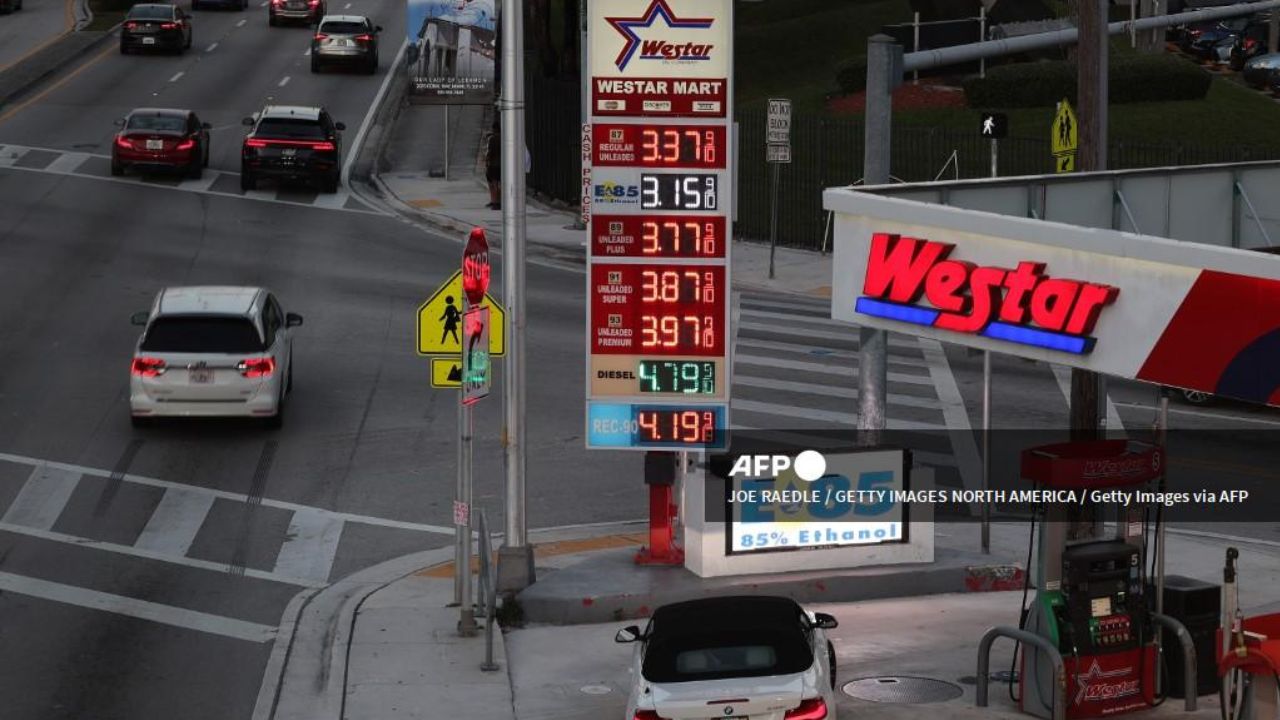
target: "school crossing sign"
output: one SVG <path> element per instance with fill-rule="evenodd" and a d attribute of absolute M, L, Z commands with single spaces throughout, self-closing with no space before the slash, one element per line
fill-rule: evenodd
<path fill-rule="evenodd" d="M 583 131 L 583 197 L 588 235 L 586 385 L 586 447 L 640 450 L 707 450 L 726 446 L 731 363 L 730 240 L 734 176 L 729 142 L 732 117 L 732 0 L 593 0 L 588 6 L 590 115 Z"/>

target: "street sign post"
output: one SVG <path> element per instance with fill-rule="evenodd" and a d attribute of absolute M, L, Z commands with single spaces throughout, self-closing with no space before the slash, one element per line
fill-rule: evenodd
<path fill-rule="evenodd" d="M 769 278 L 775 279 L 775 260 L 779 204 L 780 164 L 789 164 L 791 160 L 790 132 L 791 128 L 791 101 L 787 99 L 769 99 L 767 113 L 766 162 L 772 165 L 771 174 L 770 244 Z"/>
<path fill-rule="evenodd" d="M 488 349 L 490 332 L 489 328 L 490 308 L 483 306 L 468 308 L 464 316 L 464 341 L 466 349 L 462 357 L 461 383 L 463 394 L 462 404 L 469 406 L 488 395 L 490 390 L 491 378 L 491 363 Z"/>
<path fill-rule="evenodd" d="M 444 357 L 431 357 L 431 387 L 436 388 L 460 388 L 462 379 L 462 361 L 460 357 Z"/>
<path fill-rule="evenodd" d="M 791 118 L 791 112 L 792 108 L 790 99 L 769 99 L 767 114 L 767 144 L 789 144 L 790 140 Z"/>
<path fill-rule="evenodd" d="M 732 128 L 733 0 L 592 0 L 588 4 L 589 119 L 582 132 L 584 218 L 588 233 L 586 387 L 587 448 L 653 451 L 718 449 L 726 446 L 730 376 L 730 253 L 735 171 L 731 148 Z M 790 125 L 789 102 L 783 101 L 771 133 L 786 135 Z M 698 426 L 673 429 L 672 422 Z"/>
<path fill-rule="evenodd" d="M 1064 98 L 1059 102 L 1051 128 L 1051 151 L 1055 160 L 1055 172 L 1059 173 L 1068 172 L 1073 172 L 1075 168 L 1075 158 L 1078 145 L 1078 122 L 1075 114 L 1068 100 Z"/>

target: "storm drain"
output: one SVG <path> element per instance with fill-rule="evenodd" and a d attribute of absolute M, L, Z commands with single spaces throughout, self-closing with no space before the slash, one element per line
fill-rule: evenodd
<path fill-rule="evenodd" d="M 903 676 L 880 676 L 856 679 L 843 684 L 842 689 L 844 693 L 854 698 L 872 702 L 894 704 L 918 704 L 944 702 L 961 696 L 964 692 L 960 687 L 951 683 L 930 678 Z"/>

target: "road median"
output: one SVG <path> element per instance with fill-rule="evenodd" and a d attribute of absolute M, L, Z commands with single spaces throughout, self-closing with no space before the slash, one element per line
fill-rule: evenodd
<path fill-rule="evenodd" d="M 59 38 L 13 64 L 0 73 L 0 110 L 8 109 L 24 96 L 77 61 L 106 44 L 116 31 L 116 26 L 107 31 L 75 31 L 66 33 Z"/>

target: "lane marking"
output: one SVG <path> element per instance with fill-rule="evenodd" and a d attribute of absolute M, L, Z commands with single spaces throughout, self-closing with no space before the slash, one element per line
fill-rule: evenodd
<path fill-rule="evenodd" d="M 0 123 L 4 122 L 31 105 L 38 102 L 76 77 L 83 72 L 102 60 L 110 54 L 118 52 L 118 48 L 113 46 L 105 49 L 100 53 L 59 80 L 33 96 L 11 108 L 7 111 L 0 115 Z"/>
<path fill-rule="evenodd" d="M 344 5 L 343 9 L 349 9 L 352 7 L 352 3 L 349 3 L 349 2 Z"/>
<path fill-rule="evenodd" d="M 939 400 L 942 404 L 942 409 L 956 462 L 962 482 L 967 489 L 980 489 L 982 485 L 982 459 L 971 426 L 968 412 L 942 345 L 939 341 L 929 338 L 916 338 L 929 366 L 930 374 Z M 980 510 L 980 503 L 970 503 L 971 510 Z"/>
<path fill-rule="evenodd" d="M 165 555 L 185 557 L 195 539 L 216 499 L 210 495 L 184 489 L 170 488 L 165 490 L 163 496 L 134 544 L 137 548 Z"/>
<path fill-rule="evenodd" d="M 246 24 L 247 20 L 245 19 L 241 19 L 236 23 L 235 27 L 242 27 Z"/>
<path fill-rule="evenodd" d="M 206 168 L 203 175 L 200 179 L 185 179 L 178 185 L 178 189 L 193 192 L 206 192 L 210 190 L 212 186 L 223 174 L 217 171 L 212 171 Z"/>
<path fill-rule="evenodd" d="M 291 511 L 303 510 L 319 512 L 350 522 L 369 525 L 452 536 L 454 532 L 453 526 L 449 527 L 395 520 L 313 507 L 285 501 L 262 498 L 261 505 Z M 0 452 L 0 460 L 24 465 L 39 466 L 79 473 L 86 477 L 109 479 L 112 473 L 100 469 L 66 463 L 41 460 L 24 456 Z M 239 503 L 248 501 L 248 495 L 215 489 L 198 487 L 134 474 L 125 474 L 123 480 L 160 488 L 177 488 L 207 493 L 216 497 Z"/>
<path fill-rule="evenodd" d="M 856 362 L 859 357 L 857 350 L 832 349 L 824 346 L 817 346 L 786 342 L 764 340 L 753 338 L 738 338 L 736 346 L 760 350 L 776 351 L 797 354 L 805 354 L 826 359 Z M 892 346 L 889 355 L 889 365 L 928 368 L 928 364 L 923 358 L 892 352 Z"/>
<path fill-rule="evenodd" d="M 1106 399 L 1106 427 L 1101 430 L 1105 432 L 1125 433 L 1126 431 L 1117 409 L 1108 392 Z M 1057 364 L 1051 364 L 1052 371 L 1059 386 L 1067 401 L 1069 411 L 1071 400 L 1071 369 Z"/>
<path fill-rule="evenodd" d="M 34 468 L 10 506 L 0 519 L 2 523 L 42 530 L 50 530 L 61 514 L 79 482 L 81 474 L 70 470 L 39 465 Z"/>
<path fill-rule="evenodd" d="M 295 577 L 320 583 L 327 582 L 332 569 L 345 523 L 341 520 L 315 512 L 296 510 L 290 522 L 287 537 L 277 556 L 274 572 L 278 575 Z"/>
<path fill-rule="evenodd" d="M 351 196 L 346 190 L 341 190 L 333 194 L 322 193 L 317 196 L 311 205 L 333 209 L 342 209 Z"/>
<path fill-rule="evenodd" d="M 858 399 L 859 393 L 857 389 L 844 387 L 756 377 L 735 374 L 732 384 L 763 389 L 784 391 L 794 393 L 851 399 Z M 941 409 L 942 405 L 937 399 L 889 393 L 887 397 L 889 404 L 926 409 Z"/>
<path fill-rule="evenodd" d="M 1215 419 L 1230 422 L 1240 422 L 1276 426 L 1280 426 L 1280 421 L 1261 418 L 1257 418 L 1216 413 L 1177 407 L 1171 402 L 1167 412 Z M 1116 402 L 1116 406 L 1129 408 L 1148 410 L 1155 412 L 1158 408 L 1149 404 L 1130 402 Z"/>
<path fill-rule="evenodd" d="M 814 330 L 806 328 L 798 328 L 793 325 L 768 323 L 747 322 L 745 320 L 738 325 L 741 330 L 751 330 L 767 332 L 774 334 L 801 338 L 811 341 L 818 339 L 858 343 L 858 326 L 847 326 L 846 332 L 837 332 Z M 896 346 L 900 348 L 915 348 L 916 346 L 901 339 L 890 338 L 890 346 Z M 744 317 L 750 314 L 750 310 L 742 310 Z M 798 321 L 797 316 L 786 316 L 791 320 Z"/>
<path fill-rule="evenodd" d="M 303 53 L 303 57 L 307 57 L 311 55 L 311 50 L 308 46 L 308 49 Z"/>
<path fill-rule="evenodd" d="M 256 643 L 268 642 L 275 638 L 276 628 L 255 623 L 102 592 L 0 571 L 0 590 L 85 608 L 123 615 L 143 620 Z"/>
<path fill-rule="evenodd" d="M 0 167 L 11 167 L 29 152 L 29 148 L 18 146 L 0 146 Z"/>
<path fill-rule="evenodd" d="M 737 368 L 738 364 L 743 364 L 793 370 L 821 373 L 831 375 L 850 376 L 854 367 L 844 367 L 804 361 L 792 360 L 738 353 L 733 359 L 736 372 L 740 372 Z M 930 376 L 898 373 L 890 371 L 888 375 L 888 381 L 910 384 L 931 386 L 935 383 Z"/>
<path fill-rule="evenodd" d="M 169 79 L 169 83 L 173 83 L 179 80 L 185 73 L 185 71 L 179 71 Z"/>
<path fill-rule="evenodd" d="M 290 80 L 290 76 L 286 76 L 278 82 L 278 87 L 284 87 Z"/>
<path fill-rule="evenodd" d="M 206 48 L 206 52 L 212 52 L 217 48 L 219 44 L 218 42 L 214 42 Z"/>
<path fill-rule="evenodd" d="M 7 532 L 53 542 L 61 543 L 134 557 L 209 571 L 222 575 L 227 575 L 227 563 L 215 562 L 172 555 L 153 550 L 77 536 L 50 530 L 43 530 L 0 522 L 0 532 Z M 270 572 L 247 568 L 242 575 L 255 579 L 302 587 L 322 587 L 325 583 L 316 583 L 294 577 L 280 576 Z"/>
<path fill-rule="evenodd" d="M 793 310 L 812 315 L 816 313 L 826 313 L 825 318 L 830 319 L 830 302 L 820 303 L 797 297 L 794 301 L 784 301 L 765 296 L 758 296 L 743 294 L 740 301 L 743 306 L 750 305 L 783 310 Z"/>
<path fill-rule="evenodd" d="M 847 322 L 824 317 L 806 314 L 799 312 L 780 312 L 768 310 L 759 310 L 742 306 L 741 313 L 744 318 L 775 319 L 791 322 L 797 322 L 845 328 L 851 331 L 856 331 L 857 327 Z"/>
<path fill-rule="evenodd" d="M 73 152 L 66 152 L 57 158 L 45 168 L 46 172 L 61 174 L 72 174 L 91 156 L 87 153 Z"/>
<path fill-rule="evenodd" d="M 857 425 L 858 419 L 856 414 L 802 407 L 737 399 L 732 399 L 730 405 L 733 410 L 809 420 L 821 421 L 853 427 Z M 942 430 L 947 428 L 943 424 L 898 419 L 889 417 L 886 424 L 889 429 L 900 430 Z"/>

